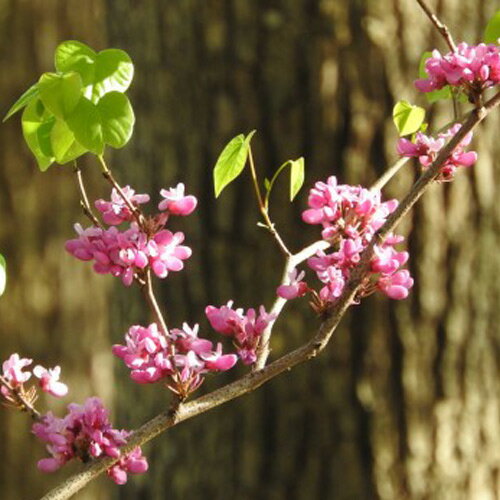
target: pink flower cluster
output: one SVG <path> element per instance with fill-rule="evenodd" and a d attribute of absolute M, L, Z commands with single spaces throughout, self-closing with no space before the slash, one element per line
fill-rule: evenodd
<path fill-rule="evenodd" d="M 401 156 L 418 158 L 423 169 L 427 168 L 431 165 L 438 155 L 440 151 L 445 145 L 461 128 L 461 124 L 455 124 L 445 132 L 438 134 L 437 139 L 419 132 L 415 136 L 415 142 L 402 138 L 398 141 L 397 150 Z M 458 167 L 471 167 L 477 160 L 477 153 L 473 151 L 466 152 L 465 149 L 471 142 L 473 135 L 470 131 L 462 140 L 442 166 L 437 180 L 444 181 L 448 181 L 452 180 Z"/>
<path fill-rule="evenodd" d="M 206 307 L 205 313 L 213 329 L 222 334 L 233 338 L 238 353 L 243 363 L 249 365 L 255 363 L 257 356 L 257 350 L 262 333 L 271 322 L 275 319 L 276 315 L 267 313 L 262 305 L 259 309 L 259 314 L 256 313 L 255 309 L 250 308 L 244 315 L 243 308 L 232 309 L 233 302 L 231 301 L 226 305 L 219 308 L 210 305 Z"/>
<path fill-rule="evenodd" d="M 183 261 L 191 256 L 191 248 L 182 245 L 185 235 L 181 232 L 173 233 L 164 227 L 169 215 L 189 215 L 196 207 L 197 202 L 194 196 L 184 196 L 184 184 L 180 184 L 175 188 L 160 191 L 165 199 L 158 205 L 163 212 L 153 217 L 143 218 L 140 222 L 134 221 L 134 215 L 119 193 L 113 189 L 111 201 L 97 200 L 96 207 L 102 212 L 104 221 L 113 227 L 106 228 L 92 226 L 84 230 L 78 223 L 74 226 L 79 237 L 67 241 L 65 247 L 70 254 L 83 261 L 94 261 L 94 272 L 120 277 L 126 286 L 130 286 L 136 276 L 149 267 L 159 278 L 166 278 L 169 272 L 182 270 L 184 266 Z M 149 195 L 137 194 L 127 185 L 123 191 L 130 203 L 135 207 L 149 200 Z M 129 221 L 129 227 L 123 231 L 114 226 Z"/>
<path fill-rule="evenodd" d="M 310 192 L 308 199 L 309 208 L 303 212 L 302 217 L 306 223 L 323 225 L 322 237 L 331 244 L 331 252 L 320 251 L 308 260 L 309 267 L 315 271 L 319 279 L 324 285 L 319 292 L 319 297 L 323 304 L 333 303 L 341 295 L 352 270 L 360 261 L 361 254 L 371 240 L 378 229 L 383 225 L 389 214 L 393 212 L 398 204 L 396 200 L 381 202 L 381 191 L 372 191 L 359 186 L 339 185 L 335 177 L 331 176 L 326 182 L 317 182 Z M 408 271 L 401 268 L 408 259 L 408 253 L 396 250 L 395 246 L 404 240 L 402 236 L 389 235 L 381 245 L 375 245 L 374 254 L 371 260 L 371 274 L 364 282 L 357 298 L 366 296 L 378 289 L 393 299 L 405 299 L 414 283 Z"/>
<path fill-rule="evenodd" d="M 50 412 L 43 416 L 39 422 L 34 423 L 32 429 L 34 434 L 42 441 L 46 443 L 50 457 L 42 459 L 38 462 L 38 468 L 43 472 L 54 472 L 73 458 L 77 458 L 87 463 L 90 459 L 106 456 L 116 458 L 120 457 L 120 447 L 125 444 L 130 434 L 128 431 L 113 429 L 109 421 L 108 413 L 99 398 L 94 397 L 86 400 L 85 405 L 69 404 L 67 416 L 60 418 L 56 417 Z M 149 468 L 146 458 L 142 455 L 141 450 L 138 446 L 131 452 L 121 457 L 119 461 L 106 472 L 116 484 L 124 484 L 127 480 L 127 473 L 143 473 Z"/>
<path fill-rule="evenodd" d="M 62 397 L 66 395 L 68 391 L 68 387 L 63 383 L 59 381 L 61 371 L 59 366 L 48 370 L 40 365 L 35 366 L 32 371 L 24 371 L 28 366 L 32 364 L 32 360 L 27 358 L 21 358 L 17 353 L 13 353 L 2 365 L 3 373 L 3 377 L 13 389 L 18 388 L 22 388 L 24 384 L 31 378 L 32 374 L 40 380 L 39 385 L 43 391 L 57 397 Z M 9 398 L 10 392 L 8 388 L 2 385 L 0 391 L 4 397 Z"/>
<path fill-rule="evenodd" d="M 221 343 L 214 349 L 212 342 L 198 337 L 198 324 L 191 328 L 184 322 L 182 329 L 172 329 L 164 335 L 158 328 L 155 322 L 147 327 L 136 325 L 131 327 L 125 337 L 125 345 L 118 344 L 113 346 L 113 353 L 124 361 L 127 367 L 131 369 L 131 379 L 138 383 L 152 383 L 165 379 L 170 389 L 184 397 L 196 389 L 202 384 L 204 374 L 211 372 L 227 371 L 237 363 L 237 356 L 233 354 L 223 354 Z"/>
<path fill-rule="evenodd" d="M 422 92 L 429 92 L 440 89 L 447 85 L 458 87 L 465 91 L 472 90 L 480 92 L 485 89 L 500 83 L 500 46 L 493 44 L 486 44 L 472 45 L 462 42 L 457 46 L 457 50 L 443 55 L 438 51 L 434 50 L 431 57 L 425 61 L 425 68 L 428 78 L 415 80 L 415 87 Z"/>

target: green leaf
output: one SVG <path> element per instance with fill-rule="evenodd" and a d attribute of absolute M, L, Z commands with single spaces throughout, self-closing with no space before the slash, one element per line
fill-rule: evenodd
<path fill-rule="evenodd" d="M 272 188 L 270 187 L 272 187 L 271 182 L 268 178 L 264 178 L 264 186 L 267 192 L 268 191 Z"/>
<path fill-rule="evenodd" d="M 127 97 L 123 94 L 119 92 L 109 92 L 102 97 L 96 105 L 100 115 L 104 142 L 115 148 L 121 148 L 127 143 L 132 135 L 135 119 L 132 107 Z"/>
<path fill-rule="evenodd" d="M 485 43 L 490 43 L 497 44 L 500 37 L 500 9 L 491 17 L 486 27 L 484 32 L 483 39 Z"/>
<path fill-rule="evenodd" d="M 3 120 L 3 122 L 7 121 L 10 117 L 27 105 L 34 99 L 38 97 L 39 93 L 38 82 L 32 86 L 28 90 L 24 92 L 9 110 Z"/>
<path fill-rule="evenodd" d="M 296 196 L 300 190 L 304 182 L 305 174 L 305 166 L 304 159 L 305 158 L 301 157 L 296 160 L 292 160 L 290 163 L 291 167 L 290 174 L 290 201 L 293 201 Z"/>
<path fill-rule="evenodd" d="M 86 45 L 78 41 L 70 40 L 61 43 L 56 49 L 55 54 L 55 66 L 58 72 L 64 72 L 74 71 L 80 74 L 84 86 L 92 85 L 94 83 L 95 61 L 97 57 L 96 52 Z"/>
<path fill-rule="evenodd" d="M 104 149 L 104 140 L 101 119 L 99 112 L 96 105 L 86 98 L 82 96 L 76 107 L 68 117 L 66 121 L 69 128 L 73 133 L 76 139 L 82 146 L 96 154 L 101 155 Z"/>
<path fill-rule="evenodd" d="M 64 118 L 73 111 L 79 101 L 82 94 L 82 80 L 80 75 L 76 72 L 64 73 L 66 74 L 47 73 L 43 74 L 39 81 L 40 98 L 47 109 L 58 118 Z"/>
<path fill-rule="evenodd" d="M 132 134 L 135 120 L 134 114 L 128 98 L 119 92 L 111 92 L 104 95 L 96 105 L 85 97 L 81 97 L 80 101 L 67 120 L 68 127 L 72 131 L 77 142 L 87 149 L 98 155 L 103 153 L 105 143 L 115 148 L 121 148 L 128 142 Z"/>
<path fill-rule="evenodd" d="M 77 142 L 73 133 L 64 120 L 57 119 L 50 133 L 50 138 L 54 155 L 56 160 L 60 164 L 64 164 L 69 162 L 84 154 L 87 150 Z"/>
<path fill-rule="evenodd" d="M 1 253 L 0 256 L 0 296 L 4 293 L 6 285 L 7 278 L 6 269 L 6 263 L 5 259 Z"/>
<path fill-rule="evenodd" d="M 255 132 L 255 129 L 245 137 L 243 134 L 238 135 L 229 142 L 224 149 L 217 160 L 216 164 L 213 171 L 215 197 L 217 198 L 226 186 L 239 176 L 244 169 L 248 156 L 251 139 Z"/>
<path fill-rule="evenodd" d="M 108 49 L 98 53 L 95 65 L 95 72 L 93 82 L 94 85 L 92 95 L 92 99 L 95 103 L 105 94 L 115 91 L 124 93 L 128 88 L 133 78 L 134 71 L 134 67 L 130 57 L 125 51 L 117 49 Z"/>
<path fill-rule="evenodd" d="M 51 149 L 50 134 L 51 129 L 54 125 L 55 121 L 55 117 L 48 113 L 40 100 L 36 99 L 28 104 L 25 109 L 22 116 L 22 125 L 23 135 L 28 146 L 34 155 L 41 171 L 45 171 L 50 166 L 54 160 L 53 154 Z"/>
<path fill-rule="evenodd" d="M 393 120 L 400 136 L 408 135 L 418 131 L 425 118 L 425 110 L 420 107 L 412 105 L 406 101 L 403 100 L 396 103 L 393 109 Z"/>
<path fill-rule="evenodd" d="M 432 103 L 440 100 L 451 99 L 452 95 L 451 89 L 449 84 L 441 89 L 430 92 L 425 93 L 428 102 Z M 422 55 L 419 66 L 419 78 L 428 78 L 428 75 L 425 70 L 425 63 L 428 58 L 432 57 L 432 52 L 424 52 Z"/>

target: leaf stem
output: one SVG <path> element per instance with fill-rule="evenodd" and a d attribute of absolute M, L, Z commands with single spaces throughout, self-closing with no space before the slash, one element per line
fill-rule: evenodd
<path fill-rule="evenodd" d="M 92 222 L 96 227 L 102 228 L 102 224 L 101 224 L 92 210 L 86 191 L 84 183 L 81 169 L 75 159 L 74 164 L 74 171 L 77 178 L 77 182 L 80 194 L 80 204 L 84 213 Z"/>

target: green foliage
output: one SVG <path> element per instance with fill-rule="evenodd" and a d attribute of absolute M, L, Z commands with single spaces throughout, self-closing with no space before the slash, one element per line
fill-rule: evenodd
<path fill-rule="evenodd" d="M 421 127 L 425 118 L 425 110 L 422 108 L 411 104 L 403 100 L 396 103 L 393 109 L 393 120 L 400 136 L 409 135 L 418 131 Z"/>
<path fill-rule="evenodd" d="M 226 186 L 238 177 L 244 169 L 248 157 L 250 146 L 250 142 L 255 132 L 255 129 L 245 137 L 242 133 L 235 137 L 227 144 L 217 160 L 213 173 L 215 196 L 217 198 Z"/>
<path fill-rule="evenodd" d="M 89 151 L 102 156 L 106 145 L 116 148 L 121 148 L 128 142 L 132 134 L 135 119 L 132 107 L 124 93 L 129 87 L 133 78 L 134 68 L 131 60 L 126 52 L 116 49 L 108 49 L 97 53 L 81 42 L 70 40 L 60 44 L 55 51 L 55 61 L 56 73 L 44 73 L 38 82 L 25 92 L 8 111 L 4 121 L 25 107 L 22 117 L 23 134 L 27 144 L 37 160 L 40 169 L 44 171 L 55 161 L 60 164 L 65 164 Z"/>
<path fill-rule="evenodd" d="M 291 161 L 290 182 L 290 201 L 293 201 L 303 185 L 305 177 L 305 167 L 304 158 L 300 157 L 299 159 Z"/>
<path fill-rule="evenodd" d="M 487 25 L 484 32 L 483 39 L 485 43 L 498 43 L 498 39 L 500 38 L 500 9 L 492 16 Z"/>
<path fill-rule="evenodd" d="M 5 290 L 7 277 L 6 272 L 6 263 L 5 259 L 1 253 L 0 256 L 0 297 L 4 292 Z"/>

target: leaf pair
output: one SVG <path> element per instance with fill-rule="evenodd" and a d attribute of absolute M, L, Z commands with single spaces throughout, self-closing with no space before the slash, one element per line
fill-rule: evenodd
<path fill-rule="evenodd" d="M 219 157 L 214 168 L 213 174 L 215 195 L 216 198 L 220 195 L 224 188 L 239 176 L 242 172 L 246 164 L 250 151 L 250 142 L 255 132 L 255 129 L 246 136 L 241 134 L 233 138 L 225 147 Z M 279 167 L 271 180 L 265 179 L 266 196 L 265 201 L 266 210 L 270 193 L 276 179 L 283 169 L 290 165 L 290 200 L 293 200 L 302 186 L 304 181 L 304 159 L 300 158 L 297 160 L 289 160 Z"/>
<path fill-rule="evenodd" d="M 121 148 L 128 142 L 132 134 L 135 119 L 133 110 L 127 97 L 123 94 L 128 88 L 132 80 L 134 69 L 129 56 L 123 50 L 109 49 L 97 53 L 83 43 L 75 41 L 66 41 L 57 47 L 55 55 L 55 66 L 58 73 L 44 73 L 40 80 L 21 96 L 7 113 L 4 121 L 23 108 L 22 125 L 24 137 L 30 149 L 35 156 L 41 170 L 45 170 L 55 161 L 61 164 L 66 163 L 89 151 L 101 156 L 106 144 L 116 148 Z"/>

